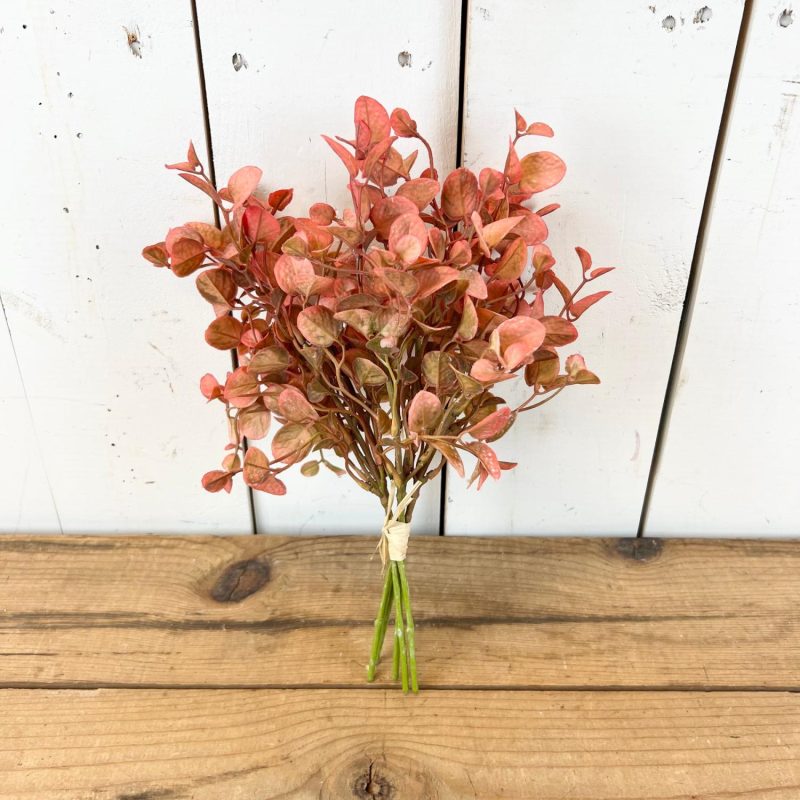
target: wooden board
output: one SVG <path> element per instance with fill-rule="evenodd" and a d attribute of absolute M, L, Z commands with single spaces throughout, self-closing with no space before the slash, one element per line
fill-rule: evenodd
<path fill-rule="evenodd" d="M 264 188 L 294 187 L 295 199 L 289 210 L 302 217 L 312 202 L 325 200 L 341 210 L 347 203 L 345 170 L 320 137 L 321 133 L 352 136 L 354 101 L 359 94 L 373 95 L 390 109 L 399 104 L 408 108 L 431 141 L 443 172 L 455 166 L 458 95 L 460 7 L 458 0 L 392 2 L 388 0 L 357 0 L 346 7 L 320 0 L 304 3 L 300 14 L 297 4 L 241 0 L 232 5 L 200 0 L 198 10 L 214 154 L 218 177 L 223 183 L 234 169 L 251 162 L 265 169 Z M 344 478 L 338 479 L 324 470 L 312 482 L 296 473 L 287 477 L 288 494 L 283 498 L 256 494 L 257 525 L 259 532 L 307 533 L 378 533 L 383 515 L 378 501 Z M 415 512 L 415 530 L 420 533 L 439 533 L 440 490 L 438 483 L 426 487 Z M 306 499 L 313 486 L 313 503 Z"/>
<path fill-rule="evenodd" d="M 225 370 L 229 357 L 209 351 L 203 339 L 207 306 L 189 283 L 182 285 L 146 263 L 139 254 L 143 245 L 159 240 L 173 223 L 210 216 L 209 204 L 162 166 L 183 156 L 190 136 L 203 145 L 203 124 L 190 5 L 144 0 L 98 4 L 10 4 L 4 8 L 0 52 L 0 83 L 0 106 L 7 111 L 0 133 L 7 188 L 0 196 L 0 216 L 5 224 L 6 263 L 0 271 L 0 293 L 20 369 L 11 362 L 7 341 L 2 346 L 2 374 L 19 385 L 1 391 L 14 402 L 2 412 L 4 466 L 0 526 L 1 531 L 140 531 L 249 532 L 249 511 L 245 492 L 226 497 L 206 495 L 198 486 L 202 472 L 217 465 L 226 431 L 217 413 L 206 405 L 197 387 L 200 376 L 210 369 Z M 140 34 L 141 59 L 131 51 L 124 25 Z M 27 431 L 21 397 L 27 401 L 32 429 Z"/>
<path fill-rule="evenodd" d="M 604 382 L 599 386 L 572 389 L 553 403 L 524 417 L 497 447 L 502 456 L 521 465 L 484 490 L 479 504 L 456 477 L 449 474 L 445 532 L 481 534 L 634 534 L 637 529 L 722 108 L 742 12 L 742 0 L 724 0 L 711 4 L 711 20 L 699 22 L 700 4 L 682 0 L 666 5 L 613 0 L 601 3 L 566 3 L 555 0 L 483 0 L 470 4 L 464 128 L 466 165 L 503 166 L 515 106 L 530 120 L 544 120 L 555 128 L 556 139 L 533 142 L 530 149 L 554 150 L 565 159 L 569 172 L 561 185 L 539 197 L 541 203 L 560 202 L 563 209 L 547 218 L 555 258 L 580 275 L 574 245 L 586 246 L 598 265 L 616 265 L 620 269 L 602 280 L 614 294 L 582 319 L 582 336 L 575 346 Z"/>
<path fill-rule="evenodd" d="M 800 611 L 800 547 L 797 542 L 607 540 L 419 537 L 410 548 L 409 570 L 418 634 L 419 674 L 423 687 L 630 688 L 800 689 Z M 380 590 L 380 563 L 374 557 L 375 537 L 71 537 L 27 539 L 11 536 L 0 540 L 0 687 L 84 686 L 253 687 L 361 686 Z M 380 682 L 388 677 L 385 664 L 379 671 Z"/>
<path fill-rule="evenodd" d="M 274 691 L 7 691 L 0 692 L 0 798 L 11 800 L 169 800 L 188 797 L 194 800 L 323 800 L 391 798 L 580 800 L 725 800 L 732 797 L 765 800 L 796 800 L 800 783 L 800 695 L 784 693 L 570 693 L 439 691 L 408 699 L 394 692 L 316 690 Z"/>
<path fill-rule="evenodd" d="M 800 26 L 782 4 L 757 0 L 753 9 L 701 260 L 697 296 L 659 470 L 656 476 L 647 527 L 652 534 L 717 536 L 725 534 L 791 536 L 800 531 L 800 498 L 797 457 L 800 446 L 800 350 L 798 343 L 800 296 L 797 271 L 800 248 L 800 76 Z"/>

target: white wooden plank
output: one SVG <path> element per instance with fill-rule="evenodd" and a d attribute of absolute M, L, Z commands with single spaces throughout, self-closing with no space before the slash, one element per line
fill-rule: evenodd
<path fill-rule="evenodd" d="M 660 467 L 656 475 L 647 528 L 648 535 L 796 535 L 800 529 L 800 502 L 798 456 L 800 449 L 800 286 L 797 275 L 800 230 L 800 25 L 781 2 L 757 0 L 753 7 L 700 266 L 698 290 Z"/>
<path fill-rule="evenodd" d="M 59 530 L 57 516 L 64 531 L 249 532 L 246 493 L 232 497 L 207 495 L 198 484 L 203 470 L 215 467 L 226 435 L 220 416 L 205 404 L 198 390 L 199 377 L 211 368 L 225 371 L 228 356 L 211 352 L 203 340 L 208 308 L 190 285 L 182 285 L 140 259 L 141 247 L 162 237 L 171 224 L 210 217 L 210 206 L 162 166 L 184 155 L 188 138 L 202 141 L 203 123 L 190 4 L 135 0 L 91 4 L 53 0 L 47 3 L 5 4 L 0 22 L 0 105 L 5 111 L 0 143 L 7 184 L 0 198 L 6 249 L 0 288 L 20 368 L 19 385 L 8 390 L 13 408 L 0 419 L 4 440 L 13 442 L 3 461 L 19 463 L 23 446 L 32 469 L 26 481 L 41 484 L 18 505 L 19 481 L 3 482 L 3 508 L 0 530 Z M 21 406 L 26 394 L 35 430 L 21 434 Z M 131 51 L 123 25 L 140 32 L 141 59 Z M 33 470 L 35 441 L 41 444 L 44 466 Z"/>
<path fill-rule="evenodd" d="M 555 140 L 542 140 L 530 149 L 552 149 L 564 158 L 569 168 L 564 182 L 541 197 L 541 203 L 560 202 L 563 209 L 548 217 L 554 254 L 576 280 L 580 274 L 573 246 L 587 247 L 597 264 L 619 266 L 602 285 L 615 293 L 581 319 L 582 336 L 575 347 L 604 381 L 601 386 L 572 388 L 554 402 L 521 418 L 511 435 L 497 443 L 500 456 L 521 464 L 483 491 L 479 502 L 451 475 L 448 480 L 447 533 L 635 534 L 647 478 L 742 10 L 741 0 L 713 2 L 711 18 L 701 23 L 697 5 L 681 0 L 667 5 L 610 0 L 604 3 L 580 3 L 479 0 L 471 4 L 468 39 L 465 164 L 503 166 L 515 106 L 530 120 L 547 121 L 556 130 Z"/>
<path fill-rule="evenodd" d="M 0 453 L 4 454 L 0 464 L 0 483 L 3 499 L 0 505 L 0 532 L 50 532 L 60 530 L 60 524 L 49 486 L 49 480 L 42 456 L 41 443 L 37 440 L 9 329 L 6 323 L 4 304 L 0 295 L 0 305 L 4 315 L 0 322 L 0 370 L 4 378 L 0 384 Z"/>
<path fill-rule="evenodd" d="M 458 94 L 460 2 L 453 0 L 433 3 L 417 0 L 397 3 L 386 0 L 359 0 L 342 5 L 316 0 L 302 4 L 280 1 L 241 0 L 225 4 L 201 0 L 198 7 L 214 155 L 220 183 L 241 164 L 256 164 L 265 170 L 264 188 L 294 187 L 296 196 L 289 210 L 304 216 L 311 202 L 325 200 L 340 209 L 349 203 L 346 192 L 346 172 L 319 136 L 323 133 L 352 136 L 353 103 L 360 93 L 374 96 L 390 109 L 399 105 L 408 108 L 432 143 L 441 172 L 455 166 Z M 324 473 L 312 479 L 286 473 L 287 494 L 284 498 L 256 494 L 257 521 L 260 532 L 331 533 L 368 533 L 377 531 L 382 520 L 378 501 L 347 480 Z M 428 485 L 415 511 L 415 533 L 438 532 L 440 486 Z M 238 53 L 238 71 L 232 62 Z"/>

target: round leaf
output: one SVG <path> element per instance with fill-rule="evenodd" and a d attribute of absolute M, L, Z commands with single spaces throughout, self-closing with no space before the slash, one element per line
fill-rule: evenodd
<path fill-rule="evenodd" d="M 259 403 L 251 406 L 243 410 L 238 414 L 237 419 L 238 427 L 240 434 L 251 440 L 256 440 L 264 438 L 267 434 L 270 426 L 271 414 L 263 405 Z"/>
<path fill-rule="evenodd" d="M 408 410 L 408 422 L 409 430 L 418 433 L 429 433 L 433 432 L 443 410 L 442 403 L 436 395 L 423 389 L 416 394 L 412 400 Z"/>
<path fill-rule="evenodd" d="M 308 426 L 298 423 L 289 423 L 281 428 L 276 434 L 273 439 L 271 448 L 274 459 L 287 464 L 292 464 L 305 458 L 310 448 L 312 440 L 312 433 Z"/>
<path fill-rule="evenodd" d="M 239 320 L 233 317 L 227 315 L 215 319 L 208 327 L 205 333 L 205 339 L 208 344 L 217 349 L 226 350 L 232 349 L 238 346 L 243 332 L 243 325 Z"/>
<path fill-rule="evenodd" d="M 452 219 L 459 219 L 468 218 L 477 207 L 478 193 L 478 181 L 475 175 L 469 169 L 462 167 L 451 172 L 445 180 L 442 192 L 442 209 L 447 216 Z"/>
<path fill-rule="evenodd" d="M 330 310 L 326 307 L 317 305 L 305 308 L 299 314 L 297 320 L 297 326 L 307 341 L 314 345 L 328 347 L 336 340 L 337 332 L 337 324 Z"/>
<path fill-rule="evenodd" d="M 566 170 L 566 166 L 562 159 L 550 151 L 541 151 L 529 154 L 522 158 L 520 163 L 521 175 L 519 182 L 520 187 L 523 191 L 537 193 L 545 190 L 559 183 L 564 177 Z"/>

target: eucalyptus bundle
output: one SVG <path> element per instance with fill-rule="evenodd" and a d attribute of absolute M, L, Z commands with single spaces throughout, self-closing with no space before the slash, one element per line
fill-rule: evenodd
<path fill-rule="evenodd" d="M 292 199 L 292 189 L 259 192 L 263 171 L 252 165 L 236 170 L 224 188 L 215 187 L 190 144 L 186 161 L 167 166 L 214 201 L 219 224 L 192 221 L 169 230 L 164 241 L 144 248 L 144 258 L 182 278 L 197 272 L 196 287 L 214 311 L 204 339 L 212 348 L 236 351 L 238 366 L 221 379 L 207 373 L 199 383 L 204 396 L 224 408 L 229 436 L 221 466 L 204 474 L 202 484 L 209 492 L 229 491 L 237 475 L 253 490 L 284 496 L 283 472 L 296 466 L 309 478 L 323 468 L 348 477 L 376 497 L 385 512 L 380 542 L 385 574 L 366 676 L 374 680 L 390 618 L 394 615 L 393 679 L 416 692 L 418 685 L 413 615 L 405 561 L 414 509 L 421 489 L 447 465 L 462 478 L 471 467 L 470 483 L 480 487 L 516 465 L 499 460 L 491 444 L 511 429 L 520 414 L 542 406 L 569 386 L 600 382 L 579 354 L 560 355 L 578 336 L 576 321 L 608 291 L 588 292 L 589 285 L 612 268 L 594 266 L 587 250 L 576 248 L 582 276 L 574 289 L 557 276 L 544 218 L 559 207 L 553 203 L 533 210 L 524 204 L 564 178 L 565 162 L 547 150 L 518 155 L 520 141 L 554 134 L 544 122 L 527 123 L 519 112 L 503 170 L 457 168 L 440 180 L 430 145 L 406 110 L 397 107 L 391 114 L 376 100 L 363 96 L 355 102 L 353 139 L 323 137 L 345 167 L 351 207 L 338 210 L 325 202 L 314 203 L 302 217 L 285 212 Z M 502 389 L 523 380 L 527 388 L 522 402 L 507 402 Z M 271 434 L 268 452 L 252 444 Z M 418 146 L 403 156 L 401 138 Z M 421 149 L 425 166 L 414 174 Z"/>

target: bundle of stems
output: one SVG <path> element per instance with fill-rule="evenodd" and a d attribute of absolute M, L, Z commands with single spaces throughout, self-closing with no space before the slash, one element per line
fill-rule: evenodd
<path fill-rule="evenodd" d="M 404 560 L 390 560 L 385 572 L 383 589 L 378 614 L 376 618 L 369 663 L 367 669 L 367 679 L 370 683 L 375 680 L 377 667 L 379 663 L 392 610 L 395 621 L 393 641 L 392 670 L 391 676 L 393 681 L 401 680 L 402 691 L 406 694 L 410 690 L 417 694 L 419 688 L 417 670 L 415 639 L 415 630 L 409 588 Z"/>

